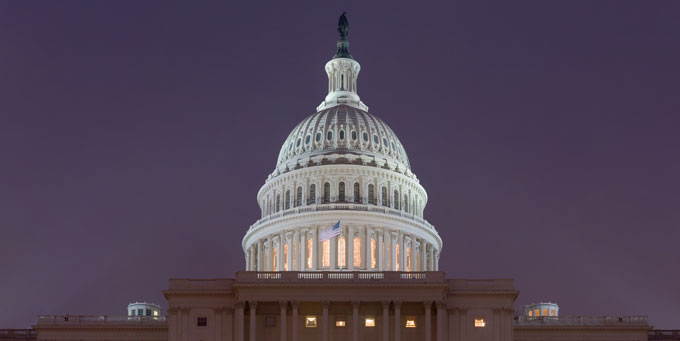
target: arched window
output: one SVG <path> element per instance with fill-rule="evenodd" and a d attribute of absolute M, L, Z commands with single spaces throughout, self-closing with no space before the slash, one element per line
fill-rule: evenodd
<path fill-rule="evenodd" d="M 397 190 L 394 190 L 394 208 L 398 210 L 400 209 L 399 200 L 399 194 Z"/>
<path fill-rule="evenodd" d="M 373 184 L 369 184 L 368 187 L 368 203 L 371 204 L 376 204 L 374 189 L 374 185 Z"/>
<path fill-rule="evenodd" d="M 310 187 L 310 191 L 308 201 L 308 203 L 313 204 L 316 202 L 316 188 L 315 184 L 311 184 Z"/>
<path fill-rule="evenodd" d="M 333 136 L 333 131 L 329 130 L 327 133 L 327 139 L 328 141 L 332 140 Z"/>
<path fill-rule="evenodd" d="M 354 198 L 354 203 L 359 203 L 361 202 L 360 191 L 360 184 L 355 182 L 354 185 L 354 194 L 353 192 Z"/>
<path fill-rule="evenodd" d="M 285 193 L 285 208 L 286 210 L 290 208 L 290 190 L 287 190 Z"/>
<path fill-rule="evenodd" d="M 338 201 L 343 202 L 345 202 L 345 184 L 344 182 L 340 182 L 339 184 L 339 188 Z"/>
<path fill-rule="evenodd" d="M 382 201 L 382 205 L 384 206 L 388 206 L 388 202 L 387 189 L 386 187 L 382 187 L 382 198 L 381 196 Z"/>
<path fill-rule="evenodd" d="M 362 255 L 361 248 L 361 240 L 359 237 L 355 237 L 353 241 L 353 247 L 354 259 L 353 263 L 355 267 L 360 267 L 361 265 L 361 253 Z"/>
<path fill-rule="evenodd" d="M 369 138 L 367 133 L 365 132 L 363 132 L 362 137 L 365 142 L 368 142 Z"/>
<path fill-rule="evenodd" d="M 277 194 L 276 199 L 276 212 L 279 212 L 280 210 L 280 194 Z"/>
<path fill-rule="evenodd" d="M 403 202 L 404 211 L 409 212 L 409 206 L 408 197 L 405 193 L 404 195 Z"/>
<path fill-rule="evenodd" d="M 295 203 L 295 207 L 300 206 L 302 201 L 302 187 L 298 187 L 297 190 Z"/>
<path fill-rule="evenodd" d="M 330 183 L 327 182 L 325 183 L 324 184 L 323 203 L 329 203 L 330 201 Z"/>
<path fill-rule="evenodd" d="M 339 135 L 340 140 L 344 140 L 345 136 L 345 132 L 344 130 L 340 130 Z"/>
<path fill-rule="evenodd" d="M 338 238 L 338 264 L 340 268 L 345 268 L 346 266 L 346 247 L 345 238 L 341 236 L 339 237 Z"/>

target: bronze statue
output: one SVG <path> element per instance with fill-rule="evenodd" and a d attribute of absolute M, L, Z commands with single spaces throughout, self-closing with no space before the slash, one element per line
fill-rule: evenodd
<path fill-rule="evenodd" d="M 346 16 L 346 12 L 343 12 L 340 17 L 338 23 L 338 27 L 337 29 L 339 33 L 340 37 L 337 43 L 337 51 L 333 58 L 348 58 L 353 59 L 349 52 L 349 42 L 347 41 L 348 29 L 349 23 L 348 25 L 348 20 Z"/>
<path fill-rule="evenodd" d="M 338 31 L 340 35 L 340 39 L 346 39 L 346 37 L 348 33 L 348 21 L 346 16 L 346 12 L 343 11 L 343 12 L 339 19 L 338 26 Z"/>

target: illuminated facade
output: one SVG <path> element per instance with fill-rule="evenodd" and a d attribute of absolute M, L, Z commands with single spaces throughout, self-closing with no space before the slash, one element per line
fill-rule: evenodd
<path fill-rule="evenodd" d="M 171 279 L 164 293 L 169 305 L 167 317 L 147 314 L 145 303 L 133 303 L 125 317 L 42 315 L 37 322 L 38 340 L 76 340 L 265 341 L 414 340 L 435 341 L 646 340 L 650 328 L 645 317 L 558 317 L 556 304 L 554 314 L 542 314 L 517 317 L 513 306 L 518 294 L 511 279 L 448 279 L 437 267 L 443 244 L 436 230 L 422 217 L 428 195 L 412 172 L 404 147 L 389 126 L 369 111 L 357 94 L 357 79 L 360 67 L 348 52 L 346 17 L 342 15 L 339 26 L 340 38 L 336 55 L 325 67 L 329 79 L 328 94 L 315 112 L 296 126 L 282 145 L 275 168 L 257 194 L 262 216 L 247 231 L 242 241 L 246 271 L 237 273 L 235 278 L 213 279 Z M 321 237 L 338 222 L 339 231 L 327 239 Z"/>

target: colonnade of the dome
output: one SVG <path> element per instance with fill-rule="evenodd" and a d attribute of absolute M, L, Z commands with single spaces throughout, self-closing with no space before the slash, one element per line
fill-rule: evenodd
<path fill-rule="evenodd" d="M 343 224 L 340 235 L 326 240 L 319 240 L 319 233 L 323 230 L 329 228 L 331 224 L 314 224 L 314 225 L 285 230 L 259 239 L 251 244 L 245 249 L 247 270 L 254 271 L 333 271 L 341 269 L 371 271 L 438 271 L 439 250 L 433 244 L 415 234 L 385 227 L 377 227 L 366 224 Z"/>

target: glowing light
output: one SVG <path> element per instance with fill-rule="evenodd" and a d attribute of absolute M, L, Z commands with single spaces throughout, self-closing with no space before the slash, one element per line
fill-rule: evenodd
<path fill-rule="evenodd" d="M 482 318 L 479 319 L 475 318 L 474 321 L 474 327 L 481 328 L 481 327 L 485 327 L 486 324 L 484 319 Z"/>

